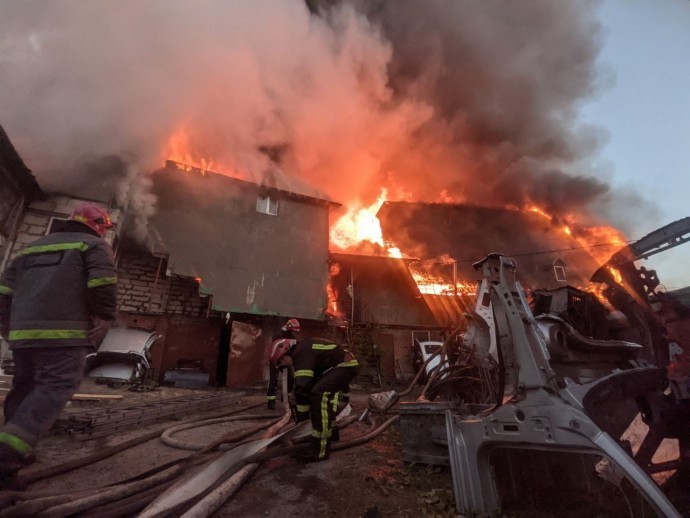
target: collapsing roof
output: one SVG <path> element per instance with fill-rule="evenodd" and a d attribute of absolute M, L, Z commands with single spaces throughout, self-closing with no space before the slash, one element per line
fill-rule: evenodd
<path fill-rule="evenodd" d="M 173 274 L 199 278 L 201 294 L 213 295 L 212 308 L 216 311 L 299 317 L 319 320 L 325 318 L 328 271 L 328 211 L 332 201 L 264 186 L 218 174 L 183 171 L 170 161 L 166 167 L 153 174 L 153 193 L 157 196 L 156 213 L 149 222 L 157 235 L 157 247 L 162 247 L 169 258 L 168 265 Z"/>
<path fill-rule="evenodd" d="M 494 251 L 517 259 L 524 285 L 545 288 L 553 288 L 565 285 L 566 279 L 558 273 L 567 271 L 567 283 L 575 285 L 584 284 L 599 265 L 576 240 L 570 237 L 539 214 L 506 209 L 454 204 L 438 204 L 399 202 L 385 202 L 377 214 L 385 240 L 396 244 L 404 254 L 422 259 L 451 258 L 456 263 L 458 280 L 474 282 L 479 275 L 471 265 Z"/>

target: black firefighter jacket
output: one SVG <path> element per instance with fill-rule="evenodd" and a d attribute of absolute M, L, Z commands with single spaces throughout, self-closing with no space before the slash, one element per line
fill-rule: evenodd
<path fill-rule="evenodd" d="M 309 415 L 311 399 L 311 391 L 315 383 L 334 367 L 357 367 L 358 363 L 352 354 L 347 351 L 343 346 L 322 338 L 310 338 L 298 341 L 290 355 L 292 357 L 294 373 L 294 393 L 297 413 L 299 418 L 304 418 Z"/>
<path fill-rule="evenodd" d="M 116 313 L 116 272 L 112 250 L 106 242 L 81 223 L 69 221 L 61 231 L 44 236 L 19 252 L 0 280 L 0 330 L 5 338 L 9 339 L 11 348 L 62 346 L 90 346 L 86 333 L 93 326 L 92 319 L 114 320 Z"/>

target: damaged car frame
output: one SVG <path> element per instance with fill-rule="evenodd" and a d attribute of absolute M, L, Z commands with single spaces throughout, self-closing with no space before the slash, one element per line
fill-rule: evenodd
<path fill-rule="evenodd" d="M 151 370 L 151 348 L 160 337 L 157 333 L 148 331 L 128 328 L 112 328 L 108 332 L 103 342 L 96 353 L 93 353 L 87 357 L 87 376 L 94 379 L 97 383 L 140 384 L 145 383 L 150 376 Z"/>
<path fill-rule="evenodd" d="M 401 405 L 401 431 L 405 457 L 406 430 L 415 428 L 408 423 L 425 418 L 437 428 L 425 436 L 438 443 L 429 458 L 438 460 L 440 443 L 447 447 L 446 463 L 450 465 L 457 510 L 462 514 L 508 512 L 524 515 L 547 511 L 554 515 L 571 515 L 574 507 L 583 515 L 630 516 L 681 516 L 669 497 L 673 487 L 687 493 L 686 481 L 690 457 L 690 410 L 686 379 L 668 379 L 669 345 L 663 322 L 658 313 L 656 272 L 636 268 L 635 261 L 689 240 L 690 217 L 658 230 L 617 253 L 594 274 L 592 281 L 602 283 L 610 306 L 605 308 L 595 295 L 569 287 L 530 293 L 531 305 L 517 278 L 517 263 L 511 258 L 494 253 L 474 265 L 484 276 L 477 290 L 476 307 L 466 317 L 466 327 L 459 338 L 476 366 L 494 371 L 490 388 L 493 396 L 478 402 L 475 397 L 465 397 L 468 384 L 453 372 L 466 372 L 468 364 L 451 366 L 447 379 L 437 381 L 438 388 L 429 392 L 440 400 Z M 665 439 L 678 440 L 677 457 L 663 462 L 652 462 Z M 624 436 L 635 420 L 642 420 L 647 430 L 636 450 Z M 662 487 L 652 476 L 662 472 L 669 474 Z"/>

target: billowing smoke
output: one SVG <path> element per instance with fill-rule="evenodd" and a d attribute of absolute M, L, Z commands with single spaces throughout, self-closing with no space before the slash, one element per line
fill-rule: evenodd
<path fill-rule="evenodd" d="M 415 98 L 432 107 L 434 116 L 414 132 L 408 148 L 387 158 L 385 170 L 394 171 L 400 184 L 407 185 L 416 181 L 428 200 L 444 189 L 458 200 L 478 204 L 510 204 L 520 207 L 533 203 L 552 212 L 579 211 L 595 200 L 607 195 L 607 184 L 577 169 L 581 162 L 595 152 L 602 138 L 597 131 L 576 125 L 578 103 L 591 96 L 600 85 L 594 64 L 601 41 L 600 28 L 595 18 L 595 1 L 556 3 L 548 1 L 522 2 L 472 0 L 460 2 L 433 0 L 424 3 L 423 10 L 415 0 L 394 1 L 364 2 L 371 16 L 382 22 L 387 39 L 393 43 L 394 55 L 390 67 L 390 83 L 398 98 Z"/>
<path fill-rule="evenodd" d="M 594 64 L 602 40 L 592 0 L 518 2 L 506 0 L 358 0 L 324 3 L 316 15 L 300 0 L 194 0 L 90 0 L 26 0 L 0 3 L 0 121 L 45 189 L 65 190 L 104 169 L 91 166 L 112 160 L 133 175 L 156 169 L 173 151 L 171 143 L 184 142 L 189 154 L 213 161 L 219 168 L 261 182 L 276 167 L 344 204 L 372 202 L 386 186 L 391 198 L 452 201 L 494 206 L 536 204 L 555 213 L 597 209 L 600 214 L 612 211 L 613 198 L 604 179 L 592 178 L 589 160 L 602 141 L 598 131 L 577 125 L 577 105 L 597 91 L 600 82 Z M 148 183 L 125 181 L 133 205 L 150 211 L 151 202 L 134 188 Z"/>

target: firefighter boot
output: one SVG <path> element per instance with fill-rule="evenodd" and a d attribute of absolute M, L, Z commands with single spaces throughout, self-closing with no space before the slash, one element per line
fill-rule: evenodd
<path fill-rule="evenodd" d="M 330 447 L 327 445 L 323 449 L 320 439 L 312 436 L 310 439 L 310 449 L 298 449 L 295 453 L 295 459 L 303 463 L 309 463 L 328 459 Z"/>
<path fill-rule="evenodd" d="M 296 460 L 301 463 L 308 463 L 317 460 L 313 452 L 311 444 L 301 444 L 296 446 L 291 456 Z"/>
<path fill-rule="evenodd" d="M 18 437 L 5 432 L 0 432 L 0 488 L 10 488 L 14 487 L 17 474 L 19 470 L 35 461 L 33 450 L 28 444 Z"/>

